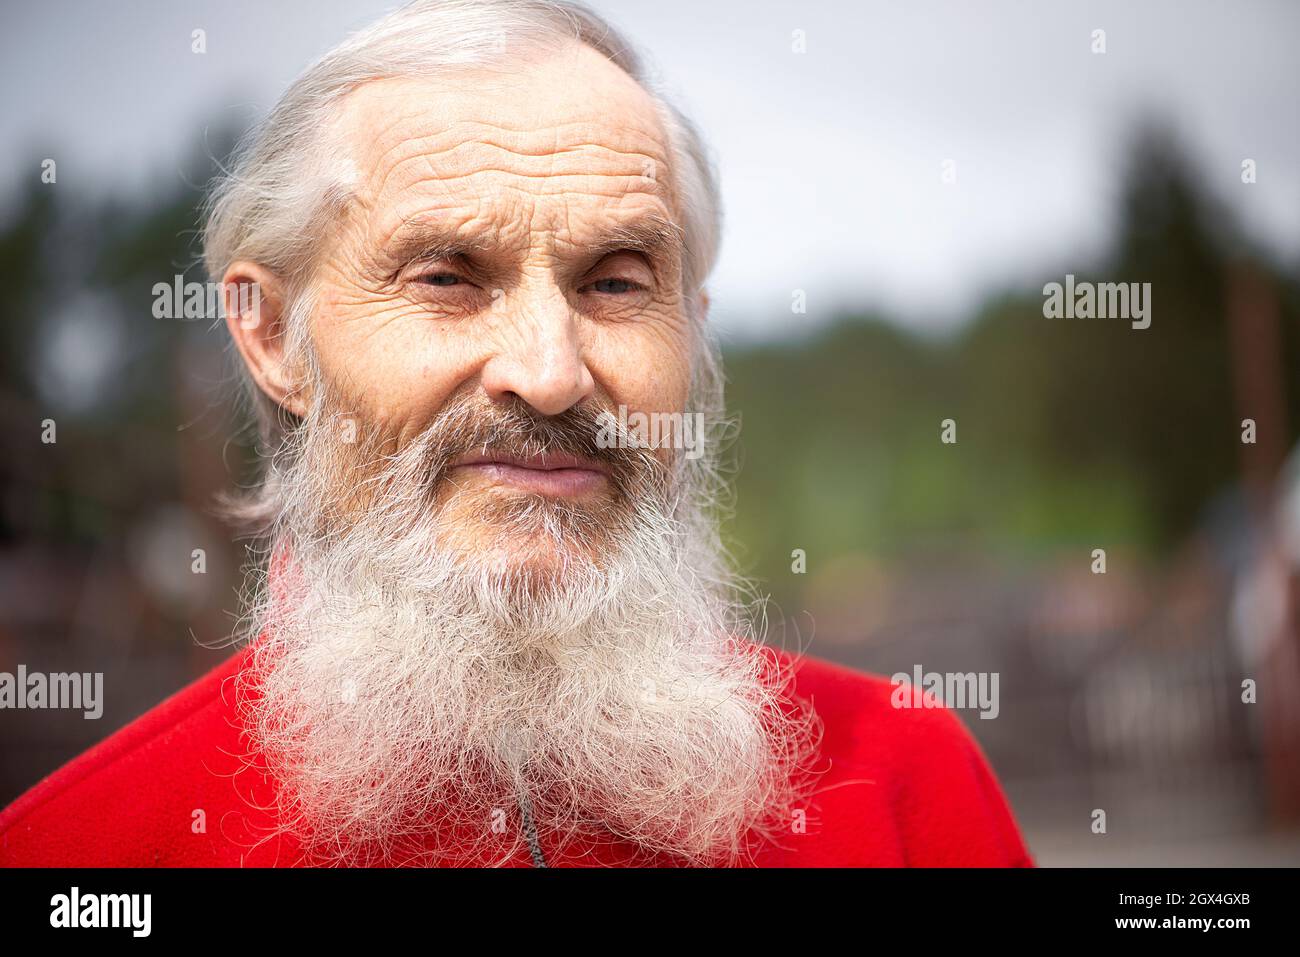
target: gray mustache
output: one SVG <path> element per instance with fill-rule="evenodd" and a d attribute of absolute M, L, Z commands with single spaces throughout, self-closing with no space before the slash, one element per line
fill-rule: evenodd
<path fill-rule="evenodd" d="M 558 453 L 584 458 L 603 465 L 620 492 L 630 493 L 662 481 L 663 465 L 651 452 L 633 447 L 602 447 L 596 442 L 606 411 L 593 404 L 575 406 L 555 416 L 538 416 L 522 400 L 516 399 L 508 404 L 487 411 L 476 405 L 472 409 L 457 407 L 444 411 L 430 429 L 430 480 L 436 483 L 444 478 L 453 460 L 470 453 L 530 456 Z"/>

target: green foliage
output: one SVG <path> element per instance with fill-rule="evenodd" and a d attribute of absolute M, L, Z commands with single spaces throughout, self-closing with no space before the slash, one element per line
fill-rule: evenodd
<path fill-rule="evenodd" d="M 1226 303 L 1228 268 L 1249 257 L 1222 212 L 1211 207 L 1167 134 L 1157 130 L 1140 138 L 1132 151 L 1113 252 L 1082 280 L 1152 283 L 1152 327 L 1136 331 L 1126 320 L 1047 319 L 1039 289 L 990 301 L 958 335 L 938 341 L 902 332 L 878 317 L 846 316 L 825 334 L 792 347 L 733 350 L 728 357 L 730 406 L 742 416 L 737 511 L 731 530 L 747 569 L 772 585 L 778 597 L 798 591 L 790 573 L 790 550 L 803 547 L 814 562 L 858 552 L 885 558 L 964 547 L 1030 556 L 1065 546 L 1123 545 L 1152 553 L 1166 552 L 1192 530 L 1208 500 L 1239 477 L 1240 416 L 1234 393 Z M 1271 282 L 1281 298 L 1286 371 L 1300 360 L 1296 283 L 1271 270 Z M 940 443 L 940 422 L 950 417 L 957 422 L 957 444 Z M 1290 423 L 1300 421 L 1294 389 L 1287 398 Z"/>

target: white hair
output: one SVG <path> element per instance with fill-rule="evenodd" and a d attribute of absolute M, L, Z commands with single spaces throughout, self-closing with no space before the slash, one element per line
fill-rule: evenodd
<path fill-rule="evenodd" d="M 718 474 L 682 459 L 667 469 L 645 450 L 608 450 L 616 492 L 609 504 L 591 507 L 532 497 L 479 501 L 468 524 L 449 516 L 462 494 L 444 469 L 462 448 L 490 446 L 538 454 L 551 449 L 594 454 L 595 409 L 576 407 L 555 418 L 498 408 L 469 393 L 449 403 L 419 436 L 389 455 L 378 432 L 359 447 L 336 441 L 328 424 L 341 413 L 327 386 L 314 393 L 289 471 L 278 477 L 281 507 L 270 538 L 278 563 L 256 581 L 246 614 L 250 632 L 263 636 L 237 681 L 239 710 L 249 731 L 250 758 L 277 781 L 275 833 L 291 836 L 309 863 L 500 864 L 518 853 L 528 819 L 556 863 L 582 853 L 580 842 L 621 839 L 633 848 L 628 862 L 739 863 L 785 830 L 807 795 L 821 725 L 812 707 L 792 696 L 793 669 L 761 650 L 754 620 L 726 569 L 709 506 Z M 541 573 L 490 558 L 499 539 L 555 558 Z"/>
<path fill-rule="evenodd" d="M 324 229 L 345 210 L 355 172 L 326 139 L 341 100 L 361 84 L 386 78 L 432 75 L 466 65 L 507 65 L 531 49 L 563 46 L 576 40 L 597 51 L 623 70 L 650 95 L 666 133 L 683 234 L 682 291 L 695 334 L 692 364 L 696 384 L 695 407 L 713 400 L 720 376 L 716 343 L 705 326 L 702 290 L 716 260 L 720 239 L 721 207 L 716 174 L 701 136 L 688 118 L 660 94 L 637 52 L 611 25 L 583 5 L 565 0 L 415 0 L 358 32 L 316 61 L 292 83 L 269 114 L 240 141 L 229 169 L 217 177 L 206 206 L 203 255 L 210 278 L 219 282 L 232 262 L 243 260 L 259 263 L 282 279 L 290 299 L 285 348 L 293 359 L 305 354 L 312 268 Z M 291 423 L 237 363 L 253 407 L 263 451 L 274 451 Z"/>
<path fill-rule="evenodd" d="M 247 632 L 260 640 L 237 686 L 251 750 L 276 779 L 278 820 L 312 860 L 381 863 L 505 861 L 517 851 L 522 829 L 488 827 L 498 813 L 527 815 L 537 838 L 553 847 L 579 837 L 626 840 L 642 858 L 665 854 L 685 863 L 736 862 L 783 828 L 803 796 L 819 729 L 815 712 L 791 697 L 791 669 L 758 649 L 762 636 L 720 542 L 716 512 L 724 488 L 717 462 L 724 420 L 718 347 L 705 322 L 702 291 L 717 254 L 720 215 L 716 177 L 693 125 L 653 90 L 637 55 L 607 23 L 579 4 L 549 0 L 416 0 L 349 39 L 308 69 L 246 140 L 209 200 L 205 255 L 214 279 L 238 259 L 260 263 L 285 283 L 285 350 L 300 372 L 308 401 L 302 419 L 291 418 L 252 386 L 266 475 L 236 514 L 265 537 L 244 604 Z M 692 333 L 690 410 L 705 415 L 704 455 L 656 472 L 651 456 L 605 451 L 618 494 L 598 506 L 521 497 L 459 496 L 445 472 L 459 449 L 506 446 L 538 454 L 553 448 L 598 459 L 592 403 L 540 418 L 467 394 L 452 398 L 418 437 L 402 445 L 379 422 L 361 421 L 358 446 L 337 442 L 331 424 L 347 405 L 323 376 L 307 331 L 312 312 L 314 259 L 326 226 L 344 211 L 355 176 L 325 140 L 341 98 L 364 82 L 478 64 L 506 65 L 529 49 L 578 40 L 606 56 L 650 93 L 665 129 L 683 241 L 682 292 Z M 481 539 L 493 533 L 525 552 L 517 567 L 497 565 Z M 530 541 L 553 562 L 529 566 Z"/>

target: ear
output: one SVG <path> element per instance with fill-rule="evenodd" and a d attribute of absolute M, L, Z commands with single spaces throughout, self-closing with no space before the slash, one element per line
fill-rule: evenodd
<path fill-rule="evenodd" d="M 700 293 L 701 313 L 701 320 L 707 320 L 710 303 L 710 298 L 707 290 L 701 289 Z"/>
<path fill-rule="evenodd" d="M 239 261 L 231 264 L 223 278 L 227 328 L 254 382 L 276 404 L 297 416 L 305 415 L 306 400 L 295 370 L 288 367 L 285 352 L 285 314 L 287 305 L 285 285 L 276 274 L 255 263 Z"/>

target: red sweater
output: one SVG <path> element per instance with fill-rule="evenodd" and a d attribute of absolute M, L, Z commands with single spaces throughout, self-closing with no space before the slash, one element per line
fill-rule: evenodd
<path fill-rule="evenodd" d="M 246 649 L 41 781 L 0 814 L 0 866 L 282 866 L 298 864 L 300 854 L 288 838 L 261 841 L 272 823 L 267 813 L 273 785 L 256 767 L 240 772 L 247 749 L 233 706 L 232 678 L 248 654 Z M 753 862 L 760 866 L 1034 866 L 1008 805 L 981 749 L 952 710 L 902 709 L 892 707 L 890 681 L 804 656 L 797 665 L 796 694 L 810 700 L 824 724 L 818 783 L 807 810 L 805 833 L 788 833 L 777 846 L 761 849 Z M 629 858 L 629 848 L 616 842 L 588 846 L 580 863 L 608 866 Z M 526 847 L 511 865 L 530 866 Z"/>

